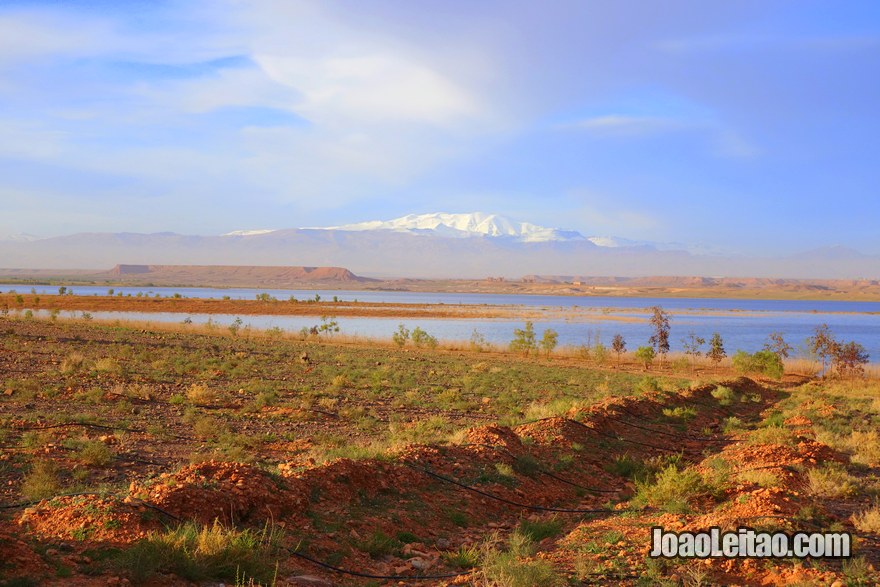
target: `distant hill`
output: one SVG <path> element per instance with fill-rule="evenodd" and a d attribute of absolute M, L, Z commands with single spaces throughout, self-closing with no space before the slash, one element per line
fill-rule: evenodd
<path fill-rule="evenodd" d="M 183 235 L 174 233 L 86 233 L 27 241 L 0 241 L 0 267 L 61 269 L 108 268 L 120 262 L 151 267 L 152 279 L 175 280 L 179 275 L 168 266 L 215 266 L 284 267 L 349 268 L 358 275 L 383 278 L 478 279 L 489 277 L 519 278 L 526 275 L 588 276 L 644 277 L 657 275 L 807 279 L 880 279 L 880 257 L 840 247 L 831 247 L 784 257 L 750 257 L 709 253 L 707 249 L 610 237 L 584 237 L 580 233 L 513 221 L 494 215 L 437 213 L 334 227 L 244 230 L 216 236 Z M 285 279 L 334 280 L 362 278 L 333 272 L 325 277 L 313 272 L 308 274 L 270 277 L 280 283 Z M 136 279 L 132 272 L 125 279 Z M 199 269 L 207 276 L 209 269 Z"/>
<path fill-rule="evenodd" d="M 265 266 L 196 265 L 143 265 L 119 264 L 109 271 L 95 274 L 95 278 L 108 277 L 120 282 L 163 284 L 187 284 L 253 286 L 277 287 L 309 285 L 336 284 L 374 281 L 357 275 L 347 269 L 340 267 Z"/>

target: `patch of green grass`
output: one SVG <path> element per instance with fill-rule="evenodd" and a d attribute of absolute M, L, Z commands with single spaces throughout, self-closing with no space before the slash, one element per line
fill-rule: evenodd
<path fill-rule="evenodd" d="M 494 536 L 488 540 L 482 550 L 480 565 L 480 574 L 486 585 L 492 585 L 498 587 L 556 587 L 564 584 L 563 579 L 550 562 L 542 559 L 533 559 L 534 549 L 533 542 L 526 536 L 518 532 L 513 532 L 508 540 L 506 549 L 502 549 L 497 546 L 498 538 Z"/>
<path fill-rule="evenodd" d="M 253 578 L 258 581 L 271 581 L 274 576 L 275 563 L 282 537 L 277 530 L 268 526 L 261 531 L 227 528 L 216 522 L 210 526 L 202 526 L 191 522 L 187 522 L 173 529 L 156 533 L 119 552 L 115 562 L 118 569 L 128 575 L 137 583 L 142 583 L 159 573 L 170 573 L 190 581 L 222 580 L 235 581 L 243 576 Z"/>
<path fill-rule="evenodd" d="M 37 500 L 49 498 L 59 493 L 61 489 L 61 485 L 56 467 L 51 461 L 43 460 L 39 460 L 34 462 L 29 472 L 24 478 L 21 489 L 21 493 L 25 499 L 32 500 Z"/>
<path fill-rule="evenodd" d="M 78 442 L 78 446 L 75 453 L 75 458 L 87 466 L 104 467 L 110 464 L 114 457 L 113 452 L 104 442 L 97 440 L 87 440 Z"/>
<path fill-rule="evenodd" d="M 859 480 L 849 474 L 844 467 L 836 463 L 828 463 L 824 465 L 810 470 L 807 476 L 807 488 L 810 494 L 818 497 L 833 498 L 841 498 L 850 496 L 856 493 L 859 488 Z"/>
<path fill-rule="evenodd" d="M 441 554 L 446 563 L 453 567 L 463 569 L 470 569 L 476 567 L 480 560 L 480 549 L 476 546 L 469 547 L 462 545 L 455 551 L 448 551 Z"/>
<path fill-rule="evenodd" d="M 539 473 L 541 469 L 540 464 L 536 458 L 528 454 L 524 454 L 517 457 L 513 464 L 513 469 L 516 473 L 531 477 Z"/>
<path fill-rule="evenodd" d="M 663 415 L 668 418 L 680 420 L 684 422 L 688 422 L 696 417 L 697 413 L 696 407 L 688 406 L 680 406 L 673 408 L 663 408 Z"/>
<path fill-rule="evenodd" d="M 712 397 L 716 399 L 721 406 L 727 406 L 731 405 L 738 400 L 738 394 L 728 387 L 722 386 L 717 386 L 711 393 Z"/>
<path fill-rule="evenodd" d="M 532 520 L 524 519 L 519 523 L 518 531 L 529 538 L 532 542 L 539 542 L 547 538 L 556 536 L 562 531 L 563 523 L 558 517 L 554 516 L 549 518 L 541 520 Z"/>
<path fill-rule="evenodd" d="M 753 483 L 763 488 L 773 487 L 779 485 L 780 480 L 777 474 L 770 470 L 749 470 L 741 472 L 737 476 L 740 481 L 748 483 Z"/>
<path fill-rule="evenodd" d="M 860 531 L 880 534 L 880 505 L 875 505 L 855 514 L 852 517 L 853 525 Z"/>
<path fill-rule="evenodd" d="M 680 470 L 673 465 L 669 465 L 658 474 L 654 482 L 637 482 L 637 491 L 632 503 L 637 507 L 647 505 L 652 506 L 671 513 L 687 513 L 690 509 L 689 503 L 700 496 L 709 493 L 709 489 L 700 474 L 692 469 Z"/>
<path fill-rule="evenodd" d="M 373 558 L 378 558 L 398 552 L 403 545 L 399 539 L 387 535 L 380 530 L 375 530 L 370 535 L 363 539 L 356 541 L 353 545 L 358 549 L 368 554 Z"/>
<path fill-rule="evenodd" d="M 467 514 L 461 511 L 455 510 L 448 510 L 446 514 L 449 520 L 455 525 L 459 527 L 465 527 L 469 526 L 470 522 Z"/>

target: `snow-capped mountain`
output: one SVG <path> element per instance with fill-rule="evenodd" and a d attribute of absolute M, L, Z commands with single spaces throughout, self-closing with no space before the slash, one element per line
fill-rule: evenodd
<path fill-rule="evenodd" d="M 303 228 L 299 230 L 337 231 L 365 233 L 398 233 L 456 239 L 476 237 L 495 238 L 522 243 L 576 242 L 587 243 L 603 248 L 647 248 L 660 251 L 686 251 L 694 254 L 711 255 L 725 254 L 727 252 L 700 245 L 695 246 L 677 242 L 657 242 L 631 239 L 614 236 L 585 236 L 578 231 L 546 227 L 526 222 L 515 221 L 497 214 L 475 212 L 471 213 L 442 213 L 412 214 L 390 220 L 375 220 L 336 226 Z M 268 229 L 237 230 L 221 236 L 261 236 L 281 231 Z"/>
<path fill-rule="evenodd" d="M 577 241 L 586 240 L 584 236 L 577 232 L 539 226 L 531 223 L 514 221 L 499 215 L 476 212 L 477 213 L 451 214 L 447 213 L 413 214 L 386 221 L 371 221 L 323 228 L 327 230 L 360 231 L 374 231 L 379 230 L 441 236 L 451 238 L 463 238 L 476 236 L 507 237 L 520 242 Z"/>
<path fill-rule="evenodd" d="M 268 234 L 277 231 L 274 229 L 254 229 L 250 230 L 238 230 L 223 234 L 222 236 L 252 236 Z"/>

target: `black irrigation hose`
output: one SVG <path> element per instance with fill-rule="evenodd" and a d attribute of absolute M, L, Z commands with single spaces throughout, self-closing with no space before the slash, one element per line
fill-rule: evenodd
<path fill-rule="evenodd" d="M 40 426 L 34 426 L 12 427 L 11 430 L 18 431 L 35 431 L 46 430 L 64 427 L 74 426 L 78 426 L 109 430 L 120 430 L 125 432 L 148 433 L 145 429 L 120 426 L 110 426 L 106 425 L 82 422 L 67 422 Z M 175 435 L 171 434 L 172 438 L 183 440 L 194 440 L 194 438 L 185 436 Z"/>
<path fill-rule="evenodd" d="M 470 570 L 465 572 L 431 575 L 412 576 L 394 575 L 377 575 L 348 570 L 318 560 L 293 549 L 285 549 L 292 555 L 334 572 L 351 576 L 374 579 L 404 581 L 430 580 L 449 579 L 470 574 Z"/>
<path fill-rule="evenodd" d="M 115 454 L 111 457 L 116 460 L 120 460 L 128 462 L 133 462 L 150 465 L 161 466 L 165 466 L 170 463 L 163 463 L 156 461 L 140 459 L 136 457 L 126 454 Z M 5 446 L 0 446 L 0 449 L 5 450 L 31 450 L 30 447 L 19 445 L 7 445 Z M 55 446 L 58 450 L 71 452 L 77 449 L 61 446 Z"/>
<path fill-rule="evenodd" d="M 436 473 L 426 468 L 416 466 L 409 463 L 404 463 L 404 465 L 436 479 L 455 485 L 461 488 L 516 507 L 538 511 L 543 511 L 561 513 L 591 514 L 600 513 L 612 513 L 607 509 L 580 509 L 558 508 L 532 505 L 519 503 L 490 493 L 465 484 L 448 477 Z"/>
<path fill-rule="evenodd" d="M 622 419 L 611 416 L 606 416 L 606 419 L 648 432 L 679 439 L 683 439 L 695 442 L 732 442 L 732 439 L 722 438 L 701 438 L 691 435 L 674 433 L 647 427 L 632 423 Z"/>
<path fill-rule="evenodd" d="M 607 433 L 596 428 L 594 428 L 576 420 L 570 420 L 570 421 L 600 436 L 616 441 L 625 442 L 646 447 L 651 449 L 663 451 L 676 454 L 681 451 L 660 446 L 629 439 L 612 434 Z"/>
<path fill-rule="evenodd" d="M 617 493 L 619 490 L 601 489 L 584 486 L 558 476 L 537 466 L 536 471 L 561 482 L 583 490 L 599 493 Z M 460 446 L 482 446 L 496 450 L 502 451 L 515 459 L 519 458 L 511 452 L 502 446 L 482 443 L 467 443 L 469 444 L 457 445 Z"/>
<path fill-rule="evenodd" d="M 130 428 L 119 426 L 110 426 L 84 422 L 65 422 L 67 423 L 62 423 L 38 426 L 30 426 L 14 427 L 11 429 L 18 431 L 32 431 L 45 430 L 73 426 L 78 426 L 87 427 L 110 430 L 121 430 L 131 432 L 145 432 L 144 430 L 136 428 Z"/>

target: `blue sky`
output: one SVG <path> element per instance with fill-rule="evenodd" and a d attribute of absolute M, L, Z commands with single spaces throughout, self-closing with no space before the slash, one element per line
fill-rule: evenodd
<path fill-rule="evenodd" d="M 777 254 L 836 244 L 880 254 L 880 2 L 759 1 L 566 1 L 543 2 L 375 1 L 29 1 L 4 0 L 0 12 L 0 235 L 24 232 L 46 237 L 89 230 L 217 234 L 237 229 L 332 225 L 418 213 L 483 211 L 595 235 L 700 243 L 742 253 Z"/>

